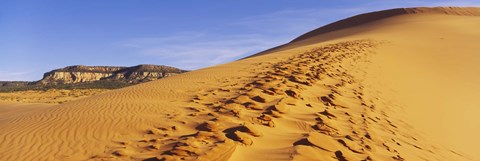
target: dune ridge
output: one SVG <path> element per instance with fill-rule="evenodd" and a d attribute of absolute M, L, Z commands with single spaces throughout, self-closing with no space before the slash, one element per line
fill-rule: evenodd
<path fill-rule="evenodd" d="M 372 12 L 361 14 L 337 21 L 318 28 L 297 37 L 288 43 L 274 47 L 246 57 L 247 58 L 263 55 L 297 47 L 321 42 L 344 37 L 352 35 L 359 34 L 355 32 L 341 33 L 334 33 L 346 29 L 353 28 L 397 16 L 407 15 L 424 14 L 456 15 L 454 16 L 480 16 L 480 7 L 415 7 L 413 8 L 398 8 Z M 311 38 L 319 39 L 312 42 L 307 41 Z"/>
<path fill-rule="evenodd" d="M 443 14 L 447 15 L 470 16 L 480 16 L 480 8 L 474 7 L 432 7 L 434 8 L 426 7 L 418 7 L 414 8 L 402 8 L 392 9 L 374 12 L 367 13 L 358 15 L 335 22 L 329 24 L 321 27 L 306 33 L 294 39 L 289 43 L 293 43 L 308 39 L 309 38 L 317 36 L 334 31 L 366 24 L 370 22 L 376 21 L 387 18 L 400 15 L 411 14 Z"/>

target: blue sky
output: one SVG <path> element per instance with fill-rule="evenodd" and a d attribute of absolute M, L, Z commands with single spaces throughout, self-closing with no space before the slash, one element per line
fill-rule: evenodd
<path fill-rule="evenodd" d="M 153 64 L 168 65 L 186 69 L 195 69 L 228 62 L 287 42 L 301 34 L 337 20 L 366 12 L 391 8 L 421 6 L 478 6 L 480 2 L 464 0 L 362 0 L 339 0 L 331 1 L 309 0 L 241 0 L 236 1 L 214 0 L 143 0 L 139 1 L 103 0 L 1 0 L 0 5 L 0 80 L 40 80 L 44 72 L 70 65 L 98 65 L 131 66 L 141 64 Z"/>

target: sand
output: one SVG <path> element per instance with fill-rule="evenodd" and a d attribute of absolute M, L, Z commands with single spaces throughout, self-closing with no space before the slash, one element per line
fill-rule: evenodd
<path fill-rule="evenodd" d="M 473 9 L 450 8 L 444 12 L 430 12 L 423 7 L 420 12 L 410 12 L 316 35 L 264 52 L 249 58 L 108 92 L 19 115 L 5 118 L 0 121 L 0 160 L 230 160 L 234 161 L 253 160 L 397 160 L 480 160 L 476 150 L 479 140 L 474 136 L 479 136 L 477 109 L 479 102 L 475 97 L 479 90 L 479 57 L 475 53 L 479 48 L 476 42 L 480 37 L 480 17 L 469 14 Z"/>
<path fill-rule="evenodd" d="M 4 102 L 23 103 L 38 103 L 55 104 L 59 104 L 83 98 L 88 97 L 108 91 L 108 89 L 74 89 L 70 90 L 62 89 L 51 89 L 47 90 L 29 90 L 25 91 L 5 92 L 0 92 L 0 101 Z"/>
<path fill-rule="evenodd" d="M 55 104 L 35 103 L 26 103 L 12 102 L 8 102 L 0 101 L 0 122 L 4 120 L 8 120 L 10 118 L 20 117 L 18 116 L 34 112 L 40 110 L 45 109 L 54 105 Z"/>

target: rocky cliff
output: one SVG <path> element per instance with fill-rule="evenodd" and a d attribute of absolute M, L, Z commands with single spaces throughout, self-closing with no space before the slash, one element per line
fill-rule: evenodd
<path fill-rule="evenodd" d="M 64 68 L 58 69 L 45 73 L 42 79 L 35 84 L 72 84 L 77 83 L 92 82 L 102 80 L 119 81 L 129 83 L 137 83 L 154 80 L 182 73 L 187 71 L 176 68 L 167 66 L 155 65 L 141 65 L 130 67 L 123 67 L 101 66 L 86 66 L 79 65 L 75 66 L 69 66 Z"/>
<path fill-rule="evenodd" d="M 32 82 L 12 81 L 0 81 L 0 91 L 12 91 L 21 90 L 38 89 L 61 88 L 119 88 L 130 85 L 150 81 L 183 73 L 188 71 L 172 67 L 160 65 L 139 65 L 131 67 L 103 66 L 91 66 L 75 65 L 53 70 L 44 74 L 43 78 L 41 80 Z"/>

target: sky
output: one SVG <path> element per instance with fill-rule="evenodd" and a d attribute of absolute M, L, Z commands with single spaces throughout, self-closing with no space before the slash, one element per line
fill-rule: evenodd
<path fill-rule="evenodd" d="M 285 43 L 304 33 L 332 22 L 358 14 L 372 11 L 402 7 L 431 6 L 480 6 L 480 1 L 464 0 L 328 0 L 240 0 L 236 1 L 216 0 L 143 0 L 139 1 L 129 0 L 0 0 L 0 81 L 32 81 L 41 79 L 44 73 L 54 69 L 72 65 L 131 66 L 142 64 L 168 65 L 184 69 L 192 70 L 229 62 Z"/>

